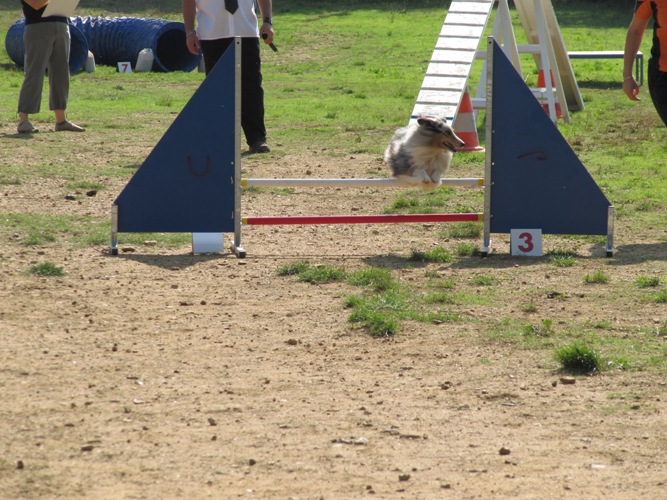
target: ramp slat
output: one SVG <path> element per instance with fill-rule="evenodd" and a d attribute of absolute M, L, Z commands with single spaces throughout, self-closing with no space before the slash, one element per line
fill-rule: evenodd
<path fill-rule="evenodd" d="M 465 80 L 463 77 L 449 76 L 434 76 L 426 75 L 422 84 L 422 90 L 455 90 L 460 89 L 462 85 L 465 85 Z"/>
<path fill-rule="evenodd" d="M 437 39 L 436 45 L 436 49 L 440 49 L 465 50 L 476 51 L 478 44 L 478 39 L 460 37 L 446 36 L 442 36 Z"/>
<path fill-rule="evenodd" d="M 419 116 L 437 116 L 446 118 L 448 122 L 453 122 L 457 107 L 458 106 L 451 106 L 447 107 L 440 105 L 425 104 L 417 103 L 413 110 L 412 120 L 416 120 Z"/>
<path fill-rule="evenodd" d="M 444 49 L 446 50 L 436 49 L 433 53 L 431 61 L 435 62 L 458 63 L 471 64 L 475 57 L 475 51 L 453 50 Z"/>
<path fill-rule="evenodd" d="M 467 79 L 469 75 L 469 65 L 464 64 L 444 63 L 433 62 L 429 64 L 426 71 L 426 75 L 435 76 L 459 76 Z M 463 86 L 465 86 L 465 82 L 463 82 Z"/>
<path fill-rule="evenodd" d="M 454 107 L 458 106 L 460 98 L 460 93 L 457 91 L 429 90 L 422 89 L 418 95 L 417 103 L 436 104 L 442 104 L 449 105 Z"/>
<path fill-rule="evenodd" d="M 440 34 L 441 37 L 451 37 L 474 38 L 479 42 L 484 30 L 484 26 L 473 26 L 451 25 L 443 25 Z"/>
<path fill-rule="evenodd" d="M 485 26 L 487 18 L 487 14 L 449 13 L 445 21 L 445 25 L 454 25 L 477 26 Z"/>

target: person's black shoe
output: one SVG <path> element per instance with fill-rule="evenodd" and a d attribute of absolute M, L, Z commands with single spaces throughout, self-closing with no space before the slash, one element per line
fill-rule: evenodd
<path fill-rule="evenodd" d="M 249 148 L 249 153 L 252 154 L 263 153 L 267 153 L 271 151 L 271 150 L 267 143 L 265 142 L 260 142 L 253 145 Z"/>

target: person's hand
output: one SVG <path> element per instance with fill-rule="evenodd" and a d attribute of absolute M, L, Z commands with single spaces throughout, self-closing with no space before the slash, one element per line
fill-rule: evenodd
<path fill-rule="evenodd" d="M 271 44 L 274 39 L 274 33 L 273 28 L 271 24 L 264 22 L 260 29 L 260 36 L 264 41 L 265 44 Z"/>
<path fill-rule="evenodd" d="M 631 76 L 623 80 L 623 90 L 630 100 L 638 101 L 642 100 L 638 97 L 639 91 L 639 87 L 634 77 Z"/>
<path fill-rule="evenodd" d="M 186 35 L 186 44 L 188 49 L 192 54 L 197 55 L 199 54 L 201 49 L 200 42 L 196 33 L 196 32 L 192 31 Z"/>

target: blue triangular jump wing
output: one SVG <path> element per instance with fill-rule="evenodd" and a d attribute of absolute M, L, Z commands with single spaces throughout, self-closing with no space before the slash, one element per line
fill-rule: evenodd
<path fill-rule="evenodd" d="M 492 160 L 490 211 L 491 215 L 490 233 L 509 233 L 511 229 L 526 228 L 541 228 L 543 234 L 572 234 L 603 235 L 608 234 L 608 211 L 610 203 L 510 62 L 495 40 L 493 44 L 492 137 Z"/>
<path fill-rule="evenodd" d="M 205 232 L 218 233 L 234 231 L 234 219 L 235 103 L 235 52 L 232 44 L 203 82 L 115 201 L 117 213 L 117 231 L 122 232 Z"/>

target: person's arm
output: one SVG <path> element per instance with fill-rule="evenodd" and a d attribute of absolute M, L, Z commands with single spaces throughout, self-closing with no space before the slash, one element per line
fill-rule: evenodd
<path fill-rule="evenodd" d="M 272 23 L 264 21 L 272 18 L 272 0 L 258 0 L 258 4 L 262 20 L 262 24 L 260 28 L 260 35 L 266 44 L 272 43 L 274 38 L 274 33 Z"/>
<path fill-rule="evenodd" d="M 196 6 L 196 0 L 182 0 L 182 12 L 186 34 L 186 44 L 189 51 L 197 56 L 200 51 L 200 43 L 195 28 Z"/>
<path fill-rule="evenodd" d="M 623 90 L 630 100 L 641 100 L 638 96 L 639 88 L 637 83 L 633 75 L 633 70 L 636 55 L 641 45 L 644 33 L 649 22 L 649 19 L 641 19 L 635 15 L 627 31 L 624 53 L 623 78 Z"/>
<path fill-rule="evenodd" d="M 34 9 L 38 10 L 42 8 L 47 4 L 48 4 L 50 0 L 24 0 L 24 2 Z"/>

